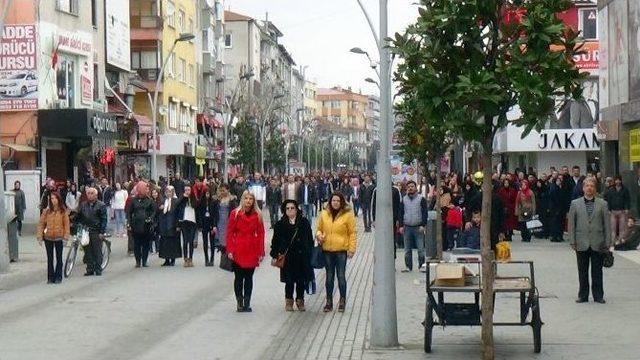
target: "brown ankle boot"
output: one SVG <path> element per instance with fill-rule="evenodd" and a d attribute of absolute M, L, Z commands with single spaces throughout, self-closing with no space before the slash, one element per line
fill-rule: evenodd
<path fill-rule="evenodd" d="M 306 311 L 305 306 L 304 299 L 296 299 L 296 306 L 298 310 L 302 312 Z"/>
<path fill-rule="evenodd" d="M 294 303 L 293 299 L 285 299 L 285 311 L 290 312 L 294 311 L 293 304 Z"/>
<path fill-rule="evenodd" d="M 338 305 L 338 312 L 344 312 L 345 310 L 346 303 L 346 299 L 344 298 L 340 298 Z"/>
<path fill-rule="evenodd" d="M 325 304 L 323 311 L 326 312 L 324 313 L 333 311 L 333 302 L 332 298 L 327 298 L 326 301 L 326 306 Z"/>

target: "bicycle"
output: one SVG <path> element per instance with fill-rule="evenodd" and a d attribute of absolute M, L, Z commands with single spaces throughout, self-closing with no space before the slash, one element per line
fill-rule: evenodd
<path fill-rule="evenodd" d="M 67 279 L 71 274 L 74 268 L 76 260 L 79 246 L 84 252 L 84 246 L 80 246 L 82 241 L 80 241 L 83 228 L 78 226 L 76 233 L 71 240 L 67 241 L 66 245 L 69 249 L 66 254 L 64 268 L 64 275 Z M 108 239 L 112 236 L 109 234 L 105 234 L 102 243 L 102 256 L 101 271 L 105 270 L 109 263 L 111 250 L 111 241 Z"/>

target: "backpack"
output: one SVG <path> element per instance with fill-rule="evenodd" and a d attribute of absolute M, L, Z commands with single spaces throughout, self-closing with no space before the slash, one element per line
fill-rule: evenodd
<path fill-rule="evenodd" d="M 445 222 L 447 226 L 448 227 L 460 229 L 463 225 L 463 217 L 462 210 L 458 207 L 457 206 L 449 209 L 446 216 Z"/>

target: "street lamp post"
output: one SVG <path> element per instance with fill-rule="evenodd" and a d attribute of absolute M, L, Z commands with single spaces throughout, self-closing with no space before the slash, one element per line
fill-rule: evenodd
<path fill-rule="evenodd" d="M 175 39 L 171 48 L 167 55 L 164 59 L 156 81 L 152 106 L 152 127 L 153 145 L 152 150 L 151 173 L 151 178 L 157 181 L 158 178 L 157 173 L 157 123 L 158 101 L 159 88 L 161 83 L 166 66 L 175 49 L 176 45 L 180 42 L 190 41 L 195 38 L 195 35 L 188 33 L 182 33 Z"/>
<path fill-rule="evenodd" d="M 372 347 L 396 347 L 398 343 L 396 294 L 394 258 L 387 241 L 393 238 L 393 224 L 391 190 L 391 178 L 389 162 L 390 148 L 390 132 L 392 121 L 391 84 L 391 61 L 389 52 L 387 36 L 388 32 L 388 0 L 379 0 L 379 23 L 380 27 L 377 33 L 369 15 L 361 0 L 357 1 L 370 27 L 379 52 L 380 66 L 380 102 L 383 110 L 381 116 L 386 123 L 380 130 L 380 152 L 377 160 L 377 171 L 378 177 L 376 194 L 376 226 L 374 248 L 374 264 L 373 275 L 371 336 L 370 343 Z"/>

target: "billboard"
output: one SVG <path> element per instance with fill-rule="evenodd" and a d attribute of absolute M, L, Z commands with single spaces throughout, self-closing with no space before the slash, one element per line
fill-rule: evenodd
<path fill-rule="evenodd" d="M 626 0 L 611 2 L 608 8 L 609 25 L 610 24 L 608 43 L 609 79 L 608 78 L 609 92 L 609 105 L 612 106 L 627 102 L 629 99 L 629 63 L 628 30 L 628 4 Z"/>
<path fill-rule="evenodd" d="M 0 49 L 0 111 L 15 111 L 38 110 L 37 42 L 37 27 L 33 24 L 12 24 L 3 26 L 3 45 Z"/>
<path fill-rule="evenodd" d="M 631 100 L 640 99 L 640 2 L 636 1 L 629 1 L 629 28 L 628 32 L 629 38 L 629 76 L 630 82 L 629 99 Z"/>
<path fill-rule="evenodd" d="M 110 0 L 105 2 L 106 24 L 106 49 L 107 63 L 127 71 L 130 71 L 130 27 L 129 0 Z"/>

